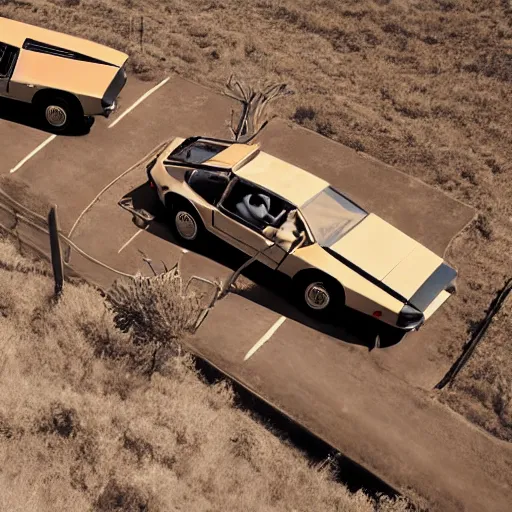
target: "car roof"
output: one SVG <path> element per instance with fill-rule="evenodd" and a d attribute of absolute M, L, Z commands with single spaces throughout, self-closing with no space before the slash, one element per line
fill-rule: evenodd
<path fill-rule="evenodd" d="M 116 50 L 100 44 L 84 39 L 39 27 L 2 17 L 0 17 L 0 41 L 7 44 L 21 49 L 26 39 L 31 39 L 44 44 L 63 48 L 70 51 L 78 53 L 121 67 L 128 57 L 128 55 Z"/>
<path fill-rule="evenodd" d="M 329 183 L 322 179 L 298 167 L 286 162 L 267 153 L 260 151 L 254 158 L 238 169 L 234 169 L 234 173 L 241 178 L 260 186 L 280 196 L 294 205 L 300 207 L 327 187 Z"/>
<path fill-rule="evenodd" d="M 213 157 L 206 161 L 205 164 L 216 166 L 229 168 L 234 171 L 239 167 L 243 166 L 253 155 L 259 153 L 259 145 L 254 144 L 232 143 Z"/>
<path fill-rule="evenodd" d="M 227 147 L 201 164 L 173 162 L 169 155 L 163 159 L 169 158 L 168 162 L 172 165 L 184 165 L 188 167 L 231 172 L 240 178 L 263 188 L 281 197 L 295 206 L 301 207 L 320 192 L 329 186 L 328 182 L 298 167 L 262 151 L 259 144 L 243 143 L 207 137 L 190 137 L 186 139 L 176 137 L 169 146 L 168 150 L 176 151 L 180 146 L 206 141 L 217 142 Z"/>

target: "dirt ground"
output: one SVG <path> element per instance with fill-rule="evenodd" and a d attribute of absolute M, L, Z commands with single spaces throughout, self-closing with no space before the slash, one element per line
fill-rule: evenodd
<path fill-rule="evenodd" d="M 238 0 L 170 0 L 166 1 L 108 0 L 31 0 L 0 2 L 0 14 L 100 41 L 130 53 L 132 70 L 144 76 L 155 77 L 171 71 L 221 90 L 231 73 L 250 82 L 285 82 L 297 93 L 276 106 L 276 113 L 394 166 L 479 209 L 479 216 L 453 243 L 446 256 L 459 272 L 459 292 L 446 306 L 452 315 L 455 335 L 448 339 L 443 351 L 454 360 L 494 296 L 512 272 L 510 249 L 512 245 L 512 66 L 512 5 L 510 0 L 346 0 L 265 0 L 249 3 Z M 511 304 L 510 300 L 453 388 L 437 395 L 469 419 L 502 439 L 512 440 L 511 403 L 512 371 L 512 350 L 507 342 L 511 328 Z M 141 46 L 141 15 L 144 27 Z"/>

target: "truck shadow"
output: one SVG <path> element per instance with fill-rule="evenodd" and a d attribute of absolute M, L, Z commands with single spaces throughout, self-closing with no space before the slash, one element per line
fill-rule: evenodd
<path fill-rule="evenodd" d="M 54 134 L 54 132 L 47 128 L 39 121 L 34 108 L 29 104 L 6 98 L 0 98 L 0 119 L 28 127 L 50 134 Z M 90 118 L 81 126 L 72 128 L 68 131 L 58 135 L 65 136 L 83 136 L 88 134 L 94 123 L 94 118 Z"/>
<path fill-rule="evenodd" d="M 343 308 L 336 317 L 327 322 L 322 322 L 310 317 L 295 306 L 289 278 L 268 268 L 259 262 L 254 262 L 241 273 L 245 279 L 239 278 L 232 291 L 251 301 L 314 330 L 350 344 L 366 347 L 370 350 L 377 347 L 384 348 L 400 343 L 405 333 L 368 316 L 349 308 Z M 148 185 L 144 184 L 125 194 L 124 198 L 132 198 L 133 209 L 142 209 L 154 216 L 154 220 L 149 223 L 146 231 L 175 245 L 181 245 L 173 236 L 169 228 L 165 210 Z M 248 258 L 245 254 L 208 233 L 203 243 L 194 251 L 234 271 L 238 269 Z"/>

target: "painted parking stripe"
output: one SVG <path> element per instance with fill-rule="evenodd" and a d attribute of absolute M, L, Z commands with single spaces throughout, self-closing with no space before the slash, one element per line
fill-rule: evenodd
<path fill-rule="evenodd" d="M 258 341 L 247 353 L 244 358 L 244 361 L 246 361 L 260 348 L 268 341 L 284 322 L 287 318 L 285 316 L 281 316 L 271 327 Z"/>
<path fill-rule="evenodd" d="M 144 231 L 145 231 L 146 228 L 145 228 L 137 231 L 128 241 L 124 243 L 118 251 L 118 254 L 122 252 L 138 235 Z"/>
<path fill-rule="evenodd" d="M 10 171 L 11 174 L 15 172 L 21 168 L 24 164 L 40 151 L 57 137 L 56 135 L 52 135 L 49 137 L 35 149 L 28 155 L 23 159 L 13 168 Z"/>
<path fill-rule="evenodd" d="M 117 118 L 114 122 L 110 124 L 108 128 L 112 128 L 118 123 L 141 103 L 146 99 L 169 81 L 171 77 L 168 77 L 161 82 L 159 84 L 148 91 L 141 97 L 130 107 Z"/>

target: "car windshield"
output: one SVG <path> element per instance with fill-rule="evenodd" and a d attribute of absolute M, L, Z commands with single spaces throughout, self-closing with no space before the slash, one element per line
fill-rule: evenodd
<path fill-rule="evenodd" d="M 362 209 L 345 197 L 331 187 L 327 187 L 306 204 L 301 210 L 318 244 L 322 246 L 331 246 L 358 223 L 367 216 L 367 212 Z"/>
<path fill-rule="evenodd" d="M 179 147 L 169 155 L 168 159 L 183 162 L 185 163 L 200 164 L 210 159 L 228 147 L 228 145 L 209 141 L 199 140 L 191 143 L 183 147 Z"/>

